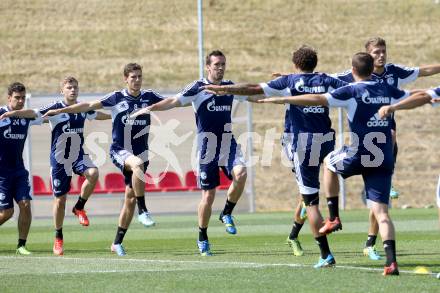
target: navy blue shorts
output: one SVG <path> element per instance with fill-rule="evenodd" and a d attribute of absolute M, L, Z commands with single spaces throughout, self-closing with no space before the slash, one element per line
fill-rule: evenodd
<path fill-rule="evenodd" d="M 25 168 L 7 172 L 3 169 L 0 173 L 0 210 L 10 209 L 14 207 L 13 201 L 14 199 L 17 203 L 22 200 L 32 200 L 30 193 L 29 173 Z"/>
<path fill-rule="evenodd" d="M 346 146 L 342 148 L 331 152 L 328 156 L 327 167 L 334 172 L 341 175 L 344 179 L 356 175 L 362 175 L 366 192 L 366 198 L 370 200 L 388 205 L 389 201 L 389 196 L 391 185 L 391 181 L 394 169 L 385 167 L 364 167 L 362 163 L 361 156 L 354 150 Z"/>
<path fill-rule="evenodd" d="M 283 149 L 288 159 L 292 162 L 293 166 L 292 170 L 295 174 L 296 180 L 301 194 L 313 194 L 319 192 L 320 184 L 319 180 L 320 166 L 327 155 L 334 150 L 335 144 L 334 139 L 327 141 L 313 141 L 313 135 L 309 134 L 307 140 L 302 147 L 298 142 L 293 143 L 292 137 L 288 135 L 283 136 L 282 143 Z"/>
<path fill-rule="evenodd" d="M 232 171 L 234 167 L 238 165 L 245 166 L 245 161 L 241 150 L 241 146 L 237 143 L 233 137 L 229 146 L 223 146 L 223 150 L 220 146 L 215 147 L 215 155 L 211 153 L 213 150 L 209 150 L 206 144 L 203 144 L 199 155 L 198 178 L 198 186 L 203 190 L 208 190 L 213 189 L 220 185 L 220 179 L 219 168 L 221 168 L 227 177 L 232 181 Z M 212 155 L 212 160 L 211 157 L 210 152 Z"/>
<path fill-rule="evenodd" d="M 127 158 L 133 155 L 135 155 L 125 149 L 121 149 L 111 148 L 110 153 L 110 157 L 113 163 L 121 172 L 124 176 L 124 181 L 126 186 L 128 186 L 132 189 L 132 178 L 133 172 L 131 171 L 127 171 L 125 168 L 125 162 Z M 149 161 L 147 161 L 143 163 L 144 171 L 145 173 L 149 164 Z"/>
<path fill-rule="evenodd" d="M 72 171 L 78 175 L 82 175 L 87 169 L 92 168 L 96 168 L 96 167 L 87 154 L 80 154 L 77 159 L 72 165 L 72 169 L 68 170 L 64 164 L 58 164 L 51 167 L 51 182 L 54 196 L 58 197 L 68 193 L 70 191 L 72 175 Z"/>

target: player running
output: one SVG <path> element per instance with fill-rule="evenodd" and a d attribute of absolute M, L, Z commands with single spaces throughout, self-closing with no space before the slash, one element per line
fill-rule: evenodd
<path fill-rule="evenodd" d="M 318 231 L 323 221 L 319 208 L 319 169 L 324 157 L 334 149 L 334 131 L 331 127 L 328 107 L 316 106 L 307 107 L 291 105 L 286 106 L 283 146 L 294 166 L 292 170 L 295 174 L 300 193 L 306 206 L 312 232 L 319 246 L 321 253 L 321 257 L 314 268 L 320 268 L 334 265 L 335 261 L 330 251 L 326 235 Z M 266 97 L 275 96 L 284 96 L 299 95 L 307 93 L 325 93 L 333 89 L 346 85 L 346 83 L 325 74 L 314 72 L 318 59 L 316 51 L 308 46 L 303 46 L 294 52 L 292 60 L 298 73 L 280 77 L 267 83 L 228 85 L 220 86 L 210 85 L 204 87 L 219 94 L 257 95 L 263 93 Z M 304 221 L 295 221 L 287 241 L 292 248 L 294 255 L 301 256 L 303 252 L 298 239 L 298 234 Z M 248 100 L 259 101 L 259 97 L 250 98 Z"/>
<path fill-rule="evenodd" d="M 112 122 L 112 135 L 113 141 L 110 147 L 110 156 L 115 166 L 119 168 L 125 178 L 126 187 L 124 204 L 120 213 L 119 222 L 115 239 L 111 246 L 111 251 L 120 256 L 126 255 L 122 242 L 130 224 L 134 213 L 136 202 L 138 207 L 139 214 L 138 219 L 144 226 L 149 227 L 155 224 L 145 205 L 145 180 L 144 175 L 148 165 L 148 140 L 150 120 L 150 115 L 143 115 L 139 116 L 134 120 L 129 118 L 130 114 L 138 109 L 149 106 L 162 100 L 164 98 L 152 90 L 142 90 L 142 67 L 135 63 L 129 63 L 124 68 L 124 78 L 127 88 L 110 93 L 100 100 L 75 104 L 64 108 L 53 110 L 49 110 L 44 116 L 51 116 L 63 113 L 85 113 L 103 108 L 111 111 Z"/>
<path fill-rule="evenodd" d="M 72 170 L 75 174 L 86 177 L 81 187 L 80 195 L 71 212 L 79 219 L 79 223 L 83 226 L 89 226 L 89 220 L 84 208 L 85 204 L 93 192 L 99 177 L 99 173 L 97 168 L 90 159 L 83 149 L 84 137 L 84 124 L 86 119 L 90 120 L 94 119 L 101 120 L 110 119 L 110 115 L 99 112 L 91 111 L 87 113 L 73 114 L 61 114 L 49 117 L 49 121 L 52 133 L 51 137 L 50 168 L 51 183 L 54 197 L 53 208 L 53 212 L 55 231 L 55 238 L 52 252 L 56 255 L 64 255 L 63 227 L 67 194 L 71 188 Z M 57 109 L 61 109 L 77 103 L 79 89 L 79 85 L 76 78 L 70 76 L 63 79 L 61 83 L 61 93 L 64 99 L 40 108 L 36 113 L 34 110 L 25 110 L 11 111 L 5 114 L 4 117 L 35 118 L 40 117 L 50 110 Z"/>

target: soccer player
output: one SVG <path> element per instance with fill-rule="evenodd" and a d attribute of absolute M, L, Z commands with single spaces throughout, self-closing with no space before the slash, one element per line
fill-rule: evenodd
<path fill-rule="evenodd" d="M 430 65 L 418 67 L 407 67 L 391 63 L 387 63 L 387 53 L 385 40 L 379 37 L 375 37 L 368 40 L 365 45 L 365 49 L 374 59 L 374 69 L 372 75 L 373 80 L 400 88 L 405 85 L 416 80 L 419 77 L 429 76 L 440 73 L 440 64 Z M 369 222 L 368 237 L 363 252 L 367 256 L 373 260 L 377 260 L 382 259 L 376 250 L 375 245 L 379 228 L 376 220 L 372 212 L 369 213 Z M 396 141 L 396 123 L 393 116 L 391 121 L 394 146 L 394 160 L 396 161 L 398 151 L 398 147 Z M 354 78 L 350 70 L 343 73 L 336 74 L 336 77 L 347 82 L 354 82 Z M 327 220 L 327 224 L 324 230 L 325 233 L 331 232 L 333 226 L 331 220 L 338 224 L 332 216 Z M 390 192 L 390 198 L 397 198 L 399 194 L 392 186 Z M 329 204 L 338 201 L 334 200 L 328 200 Z"/>
<path fill-rule="evenodd" d="M 0 108 L 0 125 L 0 207 L 0 226 L 12 217 L 14 212 L 14 205 L 13 200 L 15 200 L 19 207 L 18 228 L 19 238 L 16 253 L 22 255 L 30 255 L 31 253 L 26 247 L 26 243 L 32 219 L 31 210 L 31 201 L 29 177 L 29 173 L 25 168 L 22 155 L 28 131 L 29 126 L 33 124 L 41 124 L 42 119 L 9 118 L 4 116 L 4 114 L 15 110 L 19 110 L 24 107 L 26 96 L 26 89 L 24 85 L 18 82 L 14 82 L 8 86 L 8 104 Z"/>
<path fill-rule="evenodd" d="M 84 138 L 83 136 L 85 119 L 95 119 L 100 120 L 111 119 L 110 115 L 99 112 L 91 111 L 87 113 L 73 114 L 61 114 L 49 117 L 49 121 L 52 133 L 51 142 L 50 162 L 51 182 L 54 197 L 53 208 L 53 212 L 55 231 L 55 238 L 53 248 L 53 254 L 60 256 L 64 254 L 63 228 L 67 195 L 71 188 L 72 170 L 76 174 L 86 178 L 81 187 L 80 195 L 75 205 L 72 210 L 72 213 L 77 216 L 81 225 L 85 226 L 89 226 L 89 220 L 85 211 L 84 206 L 94 189 L 99 176 L 98 170 L 83 149 Z M 79 85 L 76 78 L 70 76 L 63 79 L 61 83 L 61 93 L 63 96 L 63 100 L 55 102 L 43 107 L 36 112 L 33 110 L 23 110 L 11 111 L 4 114 L 4 117 L 35 118 L 44 114 L 53 109 L 61 109 L 77 103 L 79 89 Z"/>
<path fill-rule="evenodd" d="M 386 260 L 383 275 L 399 275 L 396 257 L 394 226 L 388 212 L 389 193 L 394 166 L 392 133 L 391 135 L 392 124 L 391 119 L 381 120 L 378 113 L 380 107 L 395 103 L 409 96 L 409 92 L 401 90 L 389 84 L 371 80 L 371 76 L 374 66 L 374 59 L 370 54 L 362 52 L 354 55 L 352 61 L 352 73 L 356 82 L 323 95 L 308 95 L 293 97 L 284 97 L 267 99 L 260 102 L 285 103 L 291 103 L 297 105 L 320 105 L 346 108 L 349 126 L 352 132 L 351 144 L 343 147 L 330 153 L 325 160 L 326 166 L 324 174 L 324 183 L 333 196 L 339 193 L 338 173 L 344 178 L 356 175 L 362 175 L 365 186 L 367 199 L 371 202 L 370 208 L 378 222 L 386 256 Z"/>
<path fill-rule="evenodd" d="M 382 107 L 379 111 L 379 115 L 381 119 L 383 119 L 393 114 L 395 111 L 402 110 L 412 109 L 423 105 L 429 103 L 436 106 L 440 103 L 440 87 L 435 88 L 426 91 L 418 92 L 413 96 L 398 103 L 390 106 L 386 106 Z M 440 175 L 439 177 L 436 193 L 436 202 L 438 207 L 439 217 L 439 225 L 440 223 Z"/>
<path fill-rule="evenodd" d="M 219 184 L 219 166 L 229 178 L 233 180 L 227 192 L 227 199 L 223 210 L 220 215 L 219 220 L 225 224 L 227 233 L 236 235 L 237 231 L 231 214 L 244 189 L 247 175 L 244 159 L 241 150 L 232 133 L 231 111 L 234 98 L 240 99 L 231 95 L 216 95 L 206 92 L 202 87 L 210 84 L 225 85 L 233 84 L 228 80 L 223 80 L 226 67 L 226 57 L 221 51 L 215 50 L 208 54 L 206 58 L 206 67 L 208 74 L 207 78 L 200 79 L 190 84 L 181 92 L 177 96 L 168 98 L 162 102 L 158 103 L 140 111 L 136 114 L 144 114 L 150 111 L 161 111 L 192 104 L 195 111 L 197 127 L 198 151 L 199 166 L 198 175 L 198 183 L 202 191 L 202 198 L 199 204 L 198 212 L 199 237 L 197 242 L 198 248 L 202 256 L 212 256 L 207 231 L 209 222 L 216 193 L 216 188 Z"/>
<path fill-rule="evenodd" d="M 102 108 L 111 110 L 112 124 L 112 135 L 113 141 L 110 148 L 110 156 L 115 166 L 119 168 L 125 178 L 126 189 L 125 190 L 125 199 L 123 207 L 120 213 L 119 223 L 115 239 L 111 246 L 111 251 L 120 256 L 127 255 L 122 244 L 124 237 L 132 220 L 136 202 L 138 207 L 139 212 L 138 219 L 144 226 L 148 227 L 155 224 L 148 211 L 145 204 L 145 174 L 148 164 L 148 140 L 150 120 L 150 115 L 140 115 L 134 120 L 129 118 L 130 114 L 138 109 L 149 106 L 162 100 L 162 96 L 151 90 L 142 90 L 142 67 L 135 63 L 129 63 L 124 68 L 124 79 L 127 86 L 126 89 L 110 93 L 100 100 L 79 103 L 63 108 L 50 110 L 43 116 L 51 116 L 63 113 L 85 113 Z"/>
<path fill-rule="evenodd" d="M 325 267 L 334 265 L 335 261 L 329 249 L 326 235 L 318 231 L 323 221 L 319 208 L 319 169 L 324 157 L 334 149 L 334 131 L 331 127 L 328 107 L 316 106 L 305 107 L 301 106 L 288 105 L 285 115 L 285 121 L 283 145 L 287 154 L 294 166 L 292 170 L 295 174 L 300 193 L 307 208 L 307 213 L 312 231 L 321 251 L 321 257 L 315 268 Z M 325 93 L 331 90 L 346 85 L 346 83 L 322 73 L 314 73 L 318 58 L 315 50 L 307 46 L 302 46 L 293 53 L 292 59 L 295 69 L 298 73 L 280 77 L 267 83 L 230 85 L 218 86 L 213 85 L 205 86 L 209 91 L 225 94 L 252 95 L 264 94 L 266 97 L 299 95 L 307 93 Z M 298 234 L 304 222 L 295 221 L 287 241 L 292 248 L 294 255 L 301 256 L 303 252 L 298 239 Z M 259 101 L 259 97 L 247 98 L 252 101 Z"/>

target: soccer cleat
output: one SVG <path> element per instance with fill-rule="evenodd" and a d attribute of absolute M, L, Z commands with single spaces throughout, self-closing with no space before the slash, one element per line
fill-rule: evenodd
<path fill-rule="evenodd" d="M 385 266 L 384 269 L 383 276 L 392 275 L 399 275 L 399 271 L 398 269 L 397 262 L 393 262 L 389 267 Z"/>
<path fill-rule="evenodd" d="M 144 212 L 138 215 L 138 221 L 146 227 L 151 227 L 155 225 L 155 222 L 151 216 L 149 212 Z"/>
<path fill-rule="evenodd" d="M 304 202 L 302 202 L 302 207 L 300 212 L 300 216 L 301 220 L 305 220 L 307 217 L 307 210 Z"/>
<path fill-rule="evenodd" d="M 111 252 L 113 252 L 117 254 L 119 256 L 125 256 L 126 254 L 125 250 L 122 244 L 116 244 L 112 243 L 111 248 Z"/>
<path fill-rule="evenodd" d="M 237 230 L 234 223 L 231 215 L 226 215 L 220 214 L 220 221 L 224 223 L 226 228 L 226 232 L 230 234 L 236 234 L 237 232 Z"/>
<path fill-rule="evenodd" d="M 323 226 L 319 229 L 319 233 L 324 234 L 329 234 L 335 231 L 342 230 L 342 224 L 339 218 L 340 217 L 334 217 L 336 218 L 332 221 L 329 220 L 331 219 L 326 219 Z"/>
<path fill-rule="evenodd" d="M 63 240 L 58 238 L 55 238 L 55 241 L 53 247 L 53 252 L 55 255 L 62 256 L 64 253 L 63 244 Z"/>
<path fill-rule="evenodd" d="M 84 209 L 83 210 L 79 210 L 75 208 L 73 208 L 72 211 L 73 214 L 78 217 L 79 221 L 79 223 L 83 226 L 89 226 L 89 220 Z"/>
<path fill-rule="evenodd" d="M 25 246 L 21 246 L 16 249 L 16 254 L 19 255 L 31 255 L 32 253 L 28 250 L 27 249 Z"/>
<path fill-rule="evenodd" d="M 208 241 L 209 240 L 199 241 L 198 239 L 197 243 L 199 251 L 202 256 L 212 256 L 212 254 L 210 250 L 210 245 Z"/>
<path fill-rule="evenodd" d="M 399 195 L 399 192 L 392 186 L 391 185 L 390 194 L 390 198 L 393 199 L 398 199 Z"/>
<path fill-rule="evenodd" d="M 336 263 L 334 258 L 331 253 L 326 257 L 326 259 L 320 258 L 317 264 L 314 265 L 314 268 L 317 269 L 330 267 L 334 267 Z"/>
<path fill-rule="evenodd" d="M 292 249 L 294 256 L 303 256 L 304 254 L 303 250 L 299 241 L 297 238 L 293 239 L 291 239 L 288 237 L 286 241 L 286 242 Z"/>
<path fill-rule="evenodd" d="M 370 247 L 366 247 L 363 249 L 363 253 L 366 257 L 367 256 L 372 260 L 380 260 L 382 258 L 378 253 L 376 250 L 375 246 L 368 246 Z"/>

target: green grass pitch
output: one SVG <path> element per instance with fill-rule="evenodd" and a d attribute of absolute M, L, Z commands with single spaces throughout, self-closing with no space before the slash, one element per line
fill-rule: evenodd
<path fill-rule="evenodd" d="M 118 217 L 91 217 L 91 227 L 82 227 L 72 218 L 67 219 L 64 227 L 65 255 L 60 257 L 52 256 L 53 232 L 51 220 L 34 220 L 29 237 L 27 246 L 34 254 L 28 257 L 14 256 L 17 237 L 16 223 L 11 221 L 0 227 L 0 268 L 1 292 L 161 292 L 188 292 L 192 291 L 211 292 L 418 292 L 440 292 L 440 281 L 431 275 L 415 275 L 412 270 L 417 266 L 425 266 L 435 273 L 440 272 L 440 238 L 438 218 L 435 209 L 412 209 L 408 210 L 391 210 L 397 232 L 397 251 L 401 275 L 397 277 L 382 277 L 383 261 L 372 261 L 362 255 L 362 249 L 366 237 L 368 212 L 364 210 L 342 212 L 343 230 L 329 236 L 329 242 L 337 263 L 336 268 L 316 270 L 311 267 L 318 260 L 319 252 L 306 222 L 300 237 L 305 253 L 303 257 L 294 257 L 284 242 L 291 228 L 291 213 L 279 213 L 235 214 L 238 234 L 234 236 L 226 234 L 222 225 L 213 214 L 208 232 L 214 257 L 199 257 L 196 246 L 197 222 L 196 215 L 156 215 L 157 225 L 152 228 L 144 228 L 134 220 L 124 240 L 127 256 L 122 258 L 110 253 L 109 247 L 114 237 Z M 382 245 L 378 238 L 378 250 L 383 255 Z"/>

